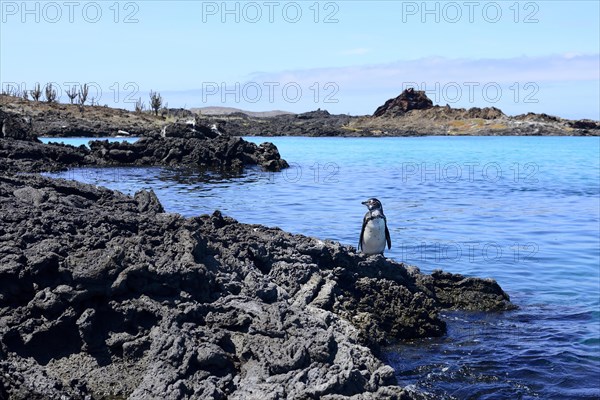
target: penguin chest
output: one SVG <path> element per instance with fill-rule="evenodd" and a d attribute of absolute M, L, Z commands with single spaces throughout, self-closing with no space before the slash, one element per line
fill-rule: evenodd
<path fill-rule="evenodd" d="M 385 222 L 383 218 L 374 218 L 367 222 L 365 226 L 363 236 L 362 249 L 363 253 L 368 254 L 379 254 L 383 252 L 385 248 L 386 243 L 385 228 Z"/>

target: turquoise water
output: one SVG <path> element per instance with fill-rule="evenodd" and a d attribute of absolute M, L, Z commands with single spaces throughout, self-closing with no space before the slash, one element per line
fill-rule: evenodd
<path fill-rule="evenodd" d="M 600 137 L 432 137 L 410 138 L 247 138 L 252 142 L 273 141 L 292 167 L 281 173 L 268 173 L 255 169 L 227 176 L 205 171 L 153 168 L 80 169 L 52 175 L 98 184 L 130 193 L 143 188 L 153 188 L 167 210 L 191 216 L 219 210 L 243 222 L 277 226 L 285 230 L 356 245 L 365 208 L 359 203 L 372 196 L 382 200 L 392 236 L 392 248 L 386 256 L 418 266 L 427 273 L 438 267 L 451 272 L 496 279 L 520 310 L 496 314 L 446 312 L 449 330 L 445 337 L 405 343 L 385 350 L 385 357 L 396 369 L 399 382 L 439 398 L 508 399 L 597 399 L 600 392 Z"/>

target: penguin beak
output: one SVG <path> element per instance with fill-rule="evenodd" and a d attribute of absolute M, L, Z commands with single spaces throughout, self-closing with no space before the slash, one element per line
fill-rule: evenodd
<path fill-rule="evenodd" d="M 367 206 L 368 206 L 368 201 L 364 201 L 360 203 L 364 205 Z"/>

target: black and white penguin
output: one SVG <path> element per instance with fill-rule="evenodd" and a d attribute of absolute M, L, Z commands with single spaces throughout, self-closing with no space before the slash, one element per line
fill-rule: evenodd
<path fill-rule="evenodd" d="M 391 240 L 387 224 L 386 218 L 384 214 L 381 202 L 377 198 L 373 198 L 361 203 L 369 208 L 364 217 L 359 242 L 359 248 L 365 254 L 371 255 L 376 254 L 383 254 L 386 242 L 389 250 L 391 247 Z"/>

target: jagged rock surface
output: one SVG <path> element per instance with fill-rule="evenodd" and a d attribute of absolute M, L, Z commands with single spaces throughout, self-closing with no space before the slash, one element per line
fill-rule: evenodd
<path fill-rule="evenodd" d="M 33 133 L 31 125 L 31 119 L 21 115 L 8 112 L 0 108 L 0 128 L 1 138 L 35 141 L 37 140 Z"/>
<path fill-rule="evenodd" d="M 266 171 L 278 171 L 288 167 L 287 161 L 282 159 L 276 146 L 271 143 L 265 143 L 258 145 L 246 141 L 241 138 L 221 135 L 206 126 L 168 125 L 162 134 L 156 134 L 152 137 L 143 138 L 135 143 L 99 141 L 94 141 L 90 144 L 91 150 L 83 146 L 76 147 L 59 144 L 43 144 L 35 138 L 31 140 L 17 140 L 0 138 L 0 171 L 11 172 L 36 172 L 62 170 L 69 167 L 86 166 L 153 165 L 174 166 L 192 168 L 207 168 L 239 171 L 249 165 L 258 165 Z"/>
<path fill-rule="evenodd" d="M 69 167 L 92 165 L 96 162 L 91 158 L 89 150 L 83 146 L 79 147 L 67 146 L 59 144 L 43 144 L 37 140 L 33 141 L 0 139 L 0 172 L 24 173 L 62 170 Z"/>
<path fill-rule="evenodd" d="M 214 124 L 220 127 L 229 134 L 243 136 L 306 136 L 310 137 L 337 136 L 348 134 L 344 127 L 354 118 L 347 115 L 333 115 L 326 111 L 321 109 L 300 114 L 289 114 L 279 115 L 272 117 L 251 117 L 242 113 L 238 113 L 215 117 L 205 116 L 200 116 L 200 121 L 210 125 Z"/>
<path fill-rule="evenodd" d="M 368 257 L 356 253 L 354 248 L 261 226 L 241 224 L 218 213 L 189 219 L 165 212 L 153 192 L 138 192 L 134 197 L 71 181 L 45 179 L 38 176 L 0 176 L 0 399 L 66 398 L 73 399 L 118 397 L 136 399 L 415 399 L 423 396 L 397 387 L 393 370 L 374 357 L 378 345 L 395 339 L 442 335 L 446 328 L 438 313 L 439 308 L 502 310 L 512 308 L 507 296 L 495 282 L 439 272 L 428 275 L 380 256 Z"/>
<path fill-rule="evenodd" d="M 223 135 L 203 125 L 172 124 L 165 127 L 160 134 L 143 138 L 134 143 L 121 142 L 95 141 L 89 143 L 93 156 L 100 160 L 99 164 L 111 165 L 116 164 L 181 166 L 203 168 L 215 168 L 223 170 L 241 170 L 247 165 L 259 165 L 266 171 L 279 171 L 288 167 L 287 161 L 281 159 L 278 149 L 271 143 L 264 143 L 259 146 L 238 137 Z"/>
<path fill-rule="evenodd" d="M 427 109 L 433 107 L 433 102 L 426 95 L 424 91 L 416 91 L 412 88 L 407 88 L 398 97 L 388 100 L 381 106 L 377 108 L 373 115 L 375 117 L 385 116 L 390 117 L 402 116 L 407 112 L 411 110 L 418 110 Z"/>

